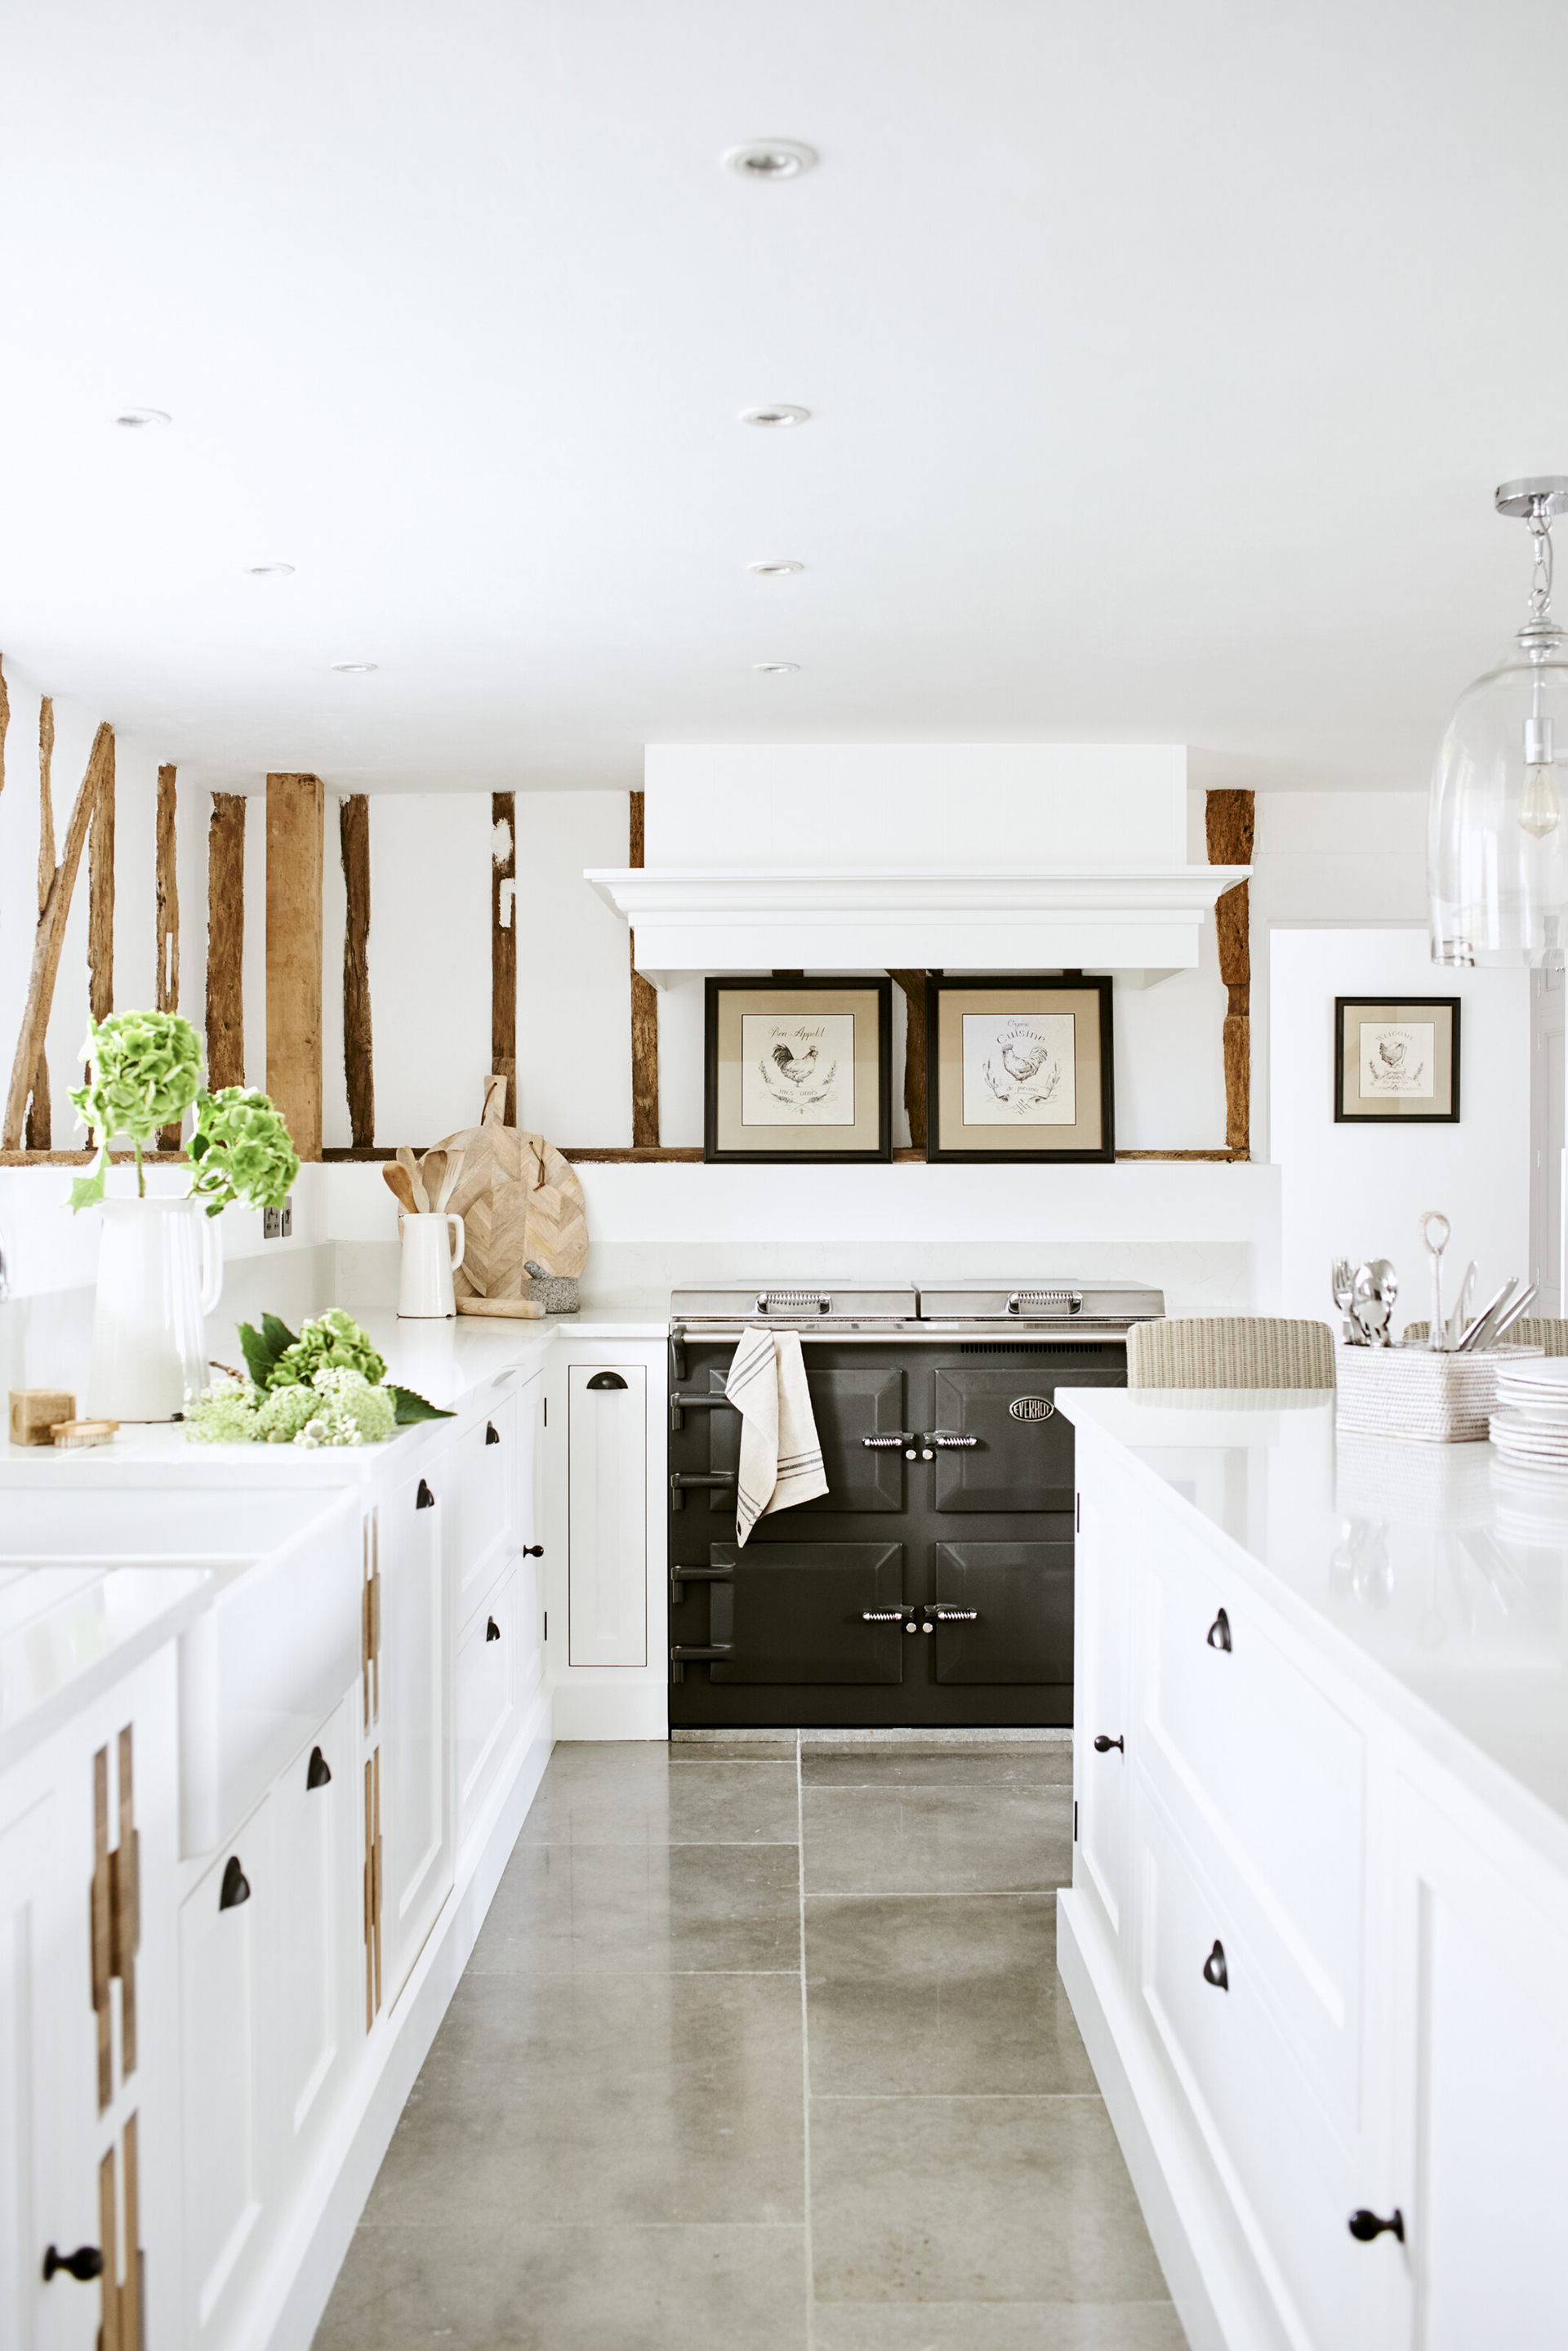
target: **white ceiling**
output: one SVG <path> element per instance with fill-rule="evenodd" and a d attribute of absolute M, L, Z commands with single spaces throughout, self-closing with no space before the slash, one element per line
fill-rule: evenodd
<path fill-rule="evenodd" d="M 0 643 L 13 669 L 143 737 L 194 782 L 246 786 L 269 768 L 313 768 L 343 789 L 635 784 L 644 739 L 1189 741 L 1211 781 L 1422 789 L 1448 706 L 1511 626 L 1528 587 L 1525 535 L 1490 511 L 1497 479 L 1568 465 L 1563 148 L 1552 109 L 1568 67 L 1568 11 L 1556 0 L 37 0 L 8 13 L 0 93 Z M 747 184 L 719 168 L 721 150 L 760 132 L 811 141 L 821 168 L 785 185 Z M 807 404 L 814 421 L 786 434 L 743 429 L 737 412 L 768 400 Z M 745 563 L 779 553 L 807 564 L 798 578 L 754 580 Z M 117 429 L 128 403 L 169 410 L 168 431 Z"/>

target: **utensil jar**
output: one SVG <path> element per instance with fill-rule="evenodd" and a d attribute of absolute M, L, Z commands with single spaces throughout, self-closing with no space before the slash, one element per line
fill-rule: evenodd
<path fill-rule="evenodd" d="M 402 1249 L 398 1316 L 409 1319 L 438 1319 L 455 1317 L 456 1309 L 452 1274 L 463 1262 L 466 1235 L 462 1218 L 454 1213 L 406 1212 L 399 1217 Z"/>

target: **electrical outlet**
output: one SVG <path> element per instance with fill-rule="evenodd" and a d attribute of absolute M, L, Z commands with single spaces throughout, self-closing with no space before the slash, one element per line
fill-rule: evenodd
<path fill-rule="evenodd" d="M 292 1232 L 292 1200 L 290 1195 L 279 1207 L 265 1207 L 263 1214 L 263 1239 L 288 1238 Z"/>

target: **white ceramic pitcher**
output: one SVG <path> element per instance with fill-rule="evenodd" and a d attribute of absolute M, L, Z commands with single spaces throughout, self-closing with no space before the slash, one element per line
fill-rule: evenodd
<path fill-rule="evenodd" d="M 102 1201 L 102 1225 L 86 1406 L 89 1416 L 142 1422 L 171 1420 L 209 1384 L 204 1316 L 218 1304 L 224 1273 L 219 1220 L 206 1218 L 199 1204 L 187 1198 L 140 1197 Z"/>
<path fill-rule="evenodd" d="M 456 1310 L 452 1273 L 463 1262 L 466 1232 L 461 1217 L 452 1213 L 404 1211 L 399 1215 L 402 1251 L 398 1314 L 400 1318 L 434 1319 L 454 1317 Z"/>

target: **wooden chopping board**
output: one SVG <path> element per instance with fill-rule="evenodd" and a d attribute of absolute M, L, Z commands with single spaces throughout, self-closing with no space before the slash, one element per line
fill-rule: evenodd
<path fill-rule="evenodd" d="M 465 1262 L 453 1275 L 461 1311 L 465 1300 L 519 1301 L 529 1281 L 525 1264 L 530 1258 L 552 1274 L 580 1276 L 588 1259 L 588 1231 L 581 1187 L 572 1167 L 548 1139 L 504 1124 L 506 1081 L 487 1080 L 484 1112 L 479 1126 L 447 1137 L 437 1148 L 464 1151 L 463 1171 L 446 1206 L 465 1220 Z"/>

